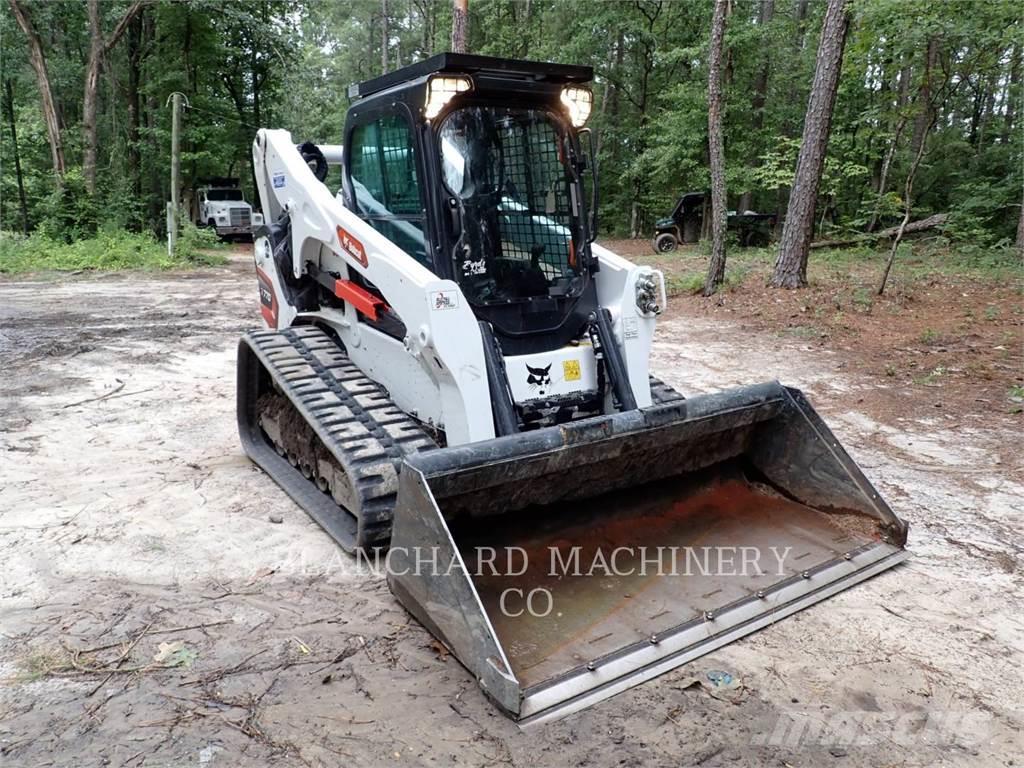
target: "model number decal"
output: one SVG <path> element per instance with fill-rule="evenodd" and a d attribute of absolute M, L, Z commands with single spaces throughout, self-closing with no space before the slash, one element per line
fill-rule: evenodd
<path fill-rule="evenodd" d="M 261 313 L 269 328 L 276 328 L 278 323 L 278 306 L 275 294 L 271 280 L 258 266 L 256 269 Z"/>
<path fill-rule="evenodd" d="M 458 294 L 454 291 L 435 291 L 430 293 L 430 304 L 432 311 L 453 309 L 458 307 Z"/>
<path fill-rule="evenodd" d="M 273 308 L 273 293 L 269 287 L 261 283 L 259 286 L 259 292 L 261 301 L 263 305 L 269 308 Z"/>

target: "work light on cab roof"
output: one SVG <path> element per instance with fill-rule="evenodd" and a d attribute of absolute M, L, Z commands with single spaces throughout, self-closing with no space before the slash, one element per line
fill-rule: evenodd
<path fill-rule="evenodd" d="M 577 128 L 584 126 L 591 114 L 593 103 L 593 95 L 589 89 L 575 86 L 563 88 L 561 95 L 561 101 L 567 107 L 572 125 Z"/>
<path fill-rule="evenodd" d="M 433 77 L 428 81 L 427 94 L 425 105 L 425 118 L 430 120 L 436 117 L 447 103 L 459 93 L 470 90 L 473 82 L 467 77 L 438 76 L 440 77 Z"/>

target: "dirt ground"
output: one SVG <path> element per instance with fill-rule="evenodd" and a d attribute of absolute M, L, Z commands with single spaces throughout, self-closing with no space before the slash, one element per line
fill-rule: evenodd
<path fill-rule="evenodd" d="M 393 600 L 383 579 L 360 571 L 240 450 L 234 416 L 234 353 L 238 332 L 259 322 L 251 263 L 240 251 L 227 266 L 188 273 L 83 275 L 0 281 L 0 722 L 0 757 L 9 766 L 591 765 L 600 766 L 1010 766 L 1024 761 L 1024 468 L 1021 457 L 1021 313 L 1019 288 L 952 281 L 907 284 L 895 298 L 860 307 L 826 276 L 805 292 L 767 293 L 752 280 L 716 299 L 676 298 L 660 326 L 652 368 L 686 394 L 775 378 L 803 389 L 896 511 L 910 524 L 910 562 L 726 648 L 557 723 L 522 732 L 485 701 L 472 677 Z M 722 670 L 735 679 L 726 690 L 709 684 L 708 672 Z"/>

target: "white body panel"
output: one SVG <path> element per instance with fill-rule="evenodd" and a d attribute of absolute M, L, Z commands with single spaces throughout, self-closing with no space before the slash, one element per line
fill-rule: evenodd
<path fill-rule="evenodd" d="M 402 344 L 358 322 L 355 309 L 349 305 L 343 318 L 333 316 L 330 321 L 354 361 L 370 376 L 386 387 L 401 407 L 426 415 L 445 430 L 450 446 L 494 437 L 494 429 L 480 333 L 472 311 L 455 282 L 440 279 L 341 204 L 315 176 L 300 155 L 287 131 L 262 129 L 254 145 L 254 167 L 265 215 L 273 222 L 286 210 L 291 216 L 293 275 L 300 277 L 308 260 L 324 271 L 362 274 L 378 288 L 406 326 L 407 336 Z M 339 225 L 351 237 L 348 250 L 340 241 Z M 352 252 L 360 248 L 366 263 Z M 428 381 L 433 391 L 425 391 Z M 283 318 L 278 314 L 278 328 Z M 426 407 L 432 402 L 440 407 Z"/>
<path fill-rule="evenodd" d="M 256 181 L 267 222 L 275 222 L 287 211 L 291 222 L 292 277 L 302 277 L 308 263 L 346 279 L 357 273 L 373 283 L 406 327 L 406 337 L 400 341 L 360 321 L 359 313 L 349 302 L 344 309 L 325 307 L 313 313 L 298 313 L 286 300 L 267 238 L 258 239 L 254 253 L 260 277 L 264 320 L 270 327 L 285 328 L 297 322 L 314 322 L 334 329 L 352 360 L 371 378 L 385 386 L 399 408 L 445 431 L 448 445 L 459 445 L 495 437 L 481 333 L 474 312 L 456 282 L 439 278 L 347 208 L 313 174 L 287 131 L 262 129 L 253 146 Z M 655 323 L 655 312 L 641 310 L 637 297 L 638 281 L 652 280 L 660 287 L 662 307 L 665 303 L 662 273 L 634 265 L 596 244 L 592 251 L 600 260 L 600 271 L 594 275 L 600 304 L 611 311 L 615 338 L 622 351 L 638 407 L 651 405 L 647 362 Z M 577 344 L 536 354 L 505 358 L 513 399 L 519 403 L 597 388 L 597 362 L 586 334 Z M 320 146 L 329 164 L 342 163 L 343 151 L 340 146 Z M 547 372 L 533 375 L 527 366 Z"/>
<path fill-rule="evenodd" d="M 656 313 L 642 312 L 636 304 L 637 282 L 649 278 L 656 284 L 660 299 L 660 307 L 665 307 L 666 295 L 663 274 L 658 270 L 636 265 L 595 243 L 592 247 L 592 252 L 600 261 L 601 267 L 596 276 L 599 303 L 610 310 L 613 322 L 613 331 L 623 353 L 630 381 L 638 406 L 642 408 L 651 405 L 649 378 L 649 356 L 656 324 Z"/>
<path fill-rule="evenodd" d="M 517 403 L 569 394 L 576 392 L 597 389 L 597 365 L 590 342 L 586 341 L 547 352 L 524 356 L 509 356 L 505 358 L 506 369 L 513 397 Z M 533 373 L 530 368 L 544 373 Z"/>

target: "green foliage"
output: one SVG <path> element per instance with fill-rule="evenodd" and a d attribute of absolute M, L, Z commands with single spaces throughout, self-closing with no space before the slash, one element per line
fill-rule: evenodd
<path fill-rule="evenodd" d="M 96 201 L 86 193 L 81 168 L 71 168 L 65 176 L 62 186 L 54 189 L 43 199 L 35 212 L 38 222 L 38 231 L 49 238 L 70 243 L 95 233 L 97 227 L 98 215 Z"/>
<path fill-rule="evenodd" d="M 705 282 L 705 274 L 696 272 L 683 275 L 673 275 L 668 278 L 666 288 L 669 297 L 685 294 L 693 295 L 702 292 Z"/>
<path fill-rule="evenodd" d="M 200 228 L 189 221 L 182 221 L 179 228 L 179 234 L 175 244 L 174 257 L 182 262 L 189 262 L 201 265 L 216 265 L 224 262 L 223 258 L 217 255 L 215 251 L 224 249 L 224 245 L 212 228 Z"/>
<path fill-rule="evenodd" d="M 869 289 L 863 286 L 856 289 L 853 293 L 852 302 L 855 307 L 866 314 L 870 314 L 874 303 L 874 293 Z"/>
<path fill-rule="evenodd" d="M 702 293 L 704 289 L 706 274 L 694 272 L 681 275 L 671 275 L 667 278 L 666 291 L 670 297 L 689 294 L 694 295 Z M 732 291 L 741 286 L 749 273 L 750 269 L 733 264 L 727 271 L 723 282 L 720 291 Z"/>
<path fill-rule="evenodd" d="M 60 271 L 137 269 L 166 269 L 195 264 L 223 263 L 224 259 L 216 255 L 193 251 L 184 251 L 174 257 L 168 255 L 166 246 L 147 234 L 135 234 L 123 231 L 109 231 L 68 243 L 54 239 L 44 232 L 38 232 L 28 237 L 8 232 L 0 232 L 0 273 L 11 274 L 53 270 Z"/>
<path fill-rule="evenodd" d="M 169 199 L 170 93 L 181 90 L 188 99 L 182 130 L 182 185 L 186 191 L 206 175 L 238 175 L 252 201 L 251 141 L 258 127 L 288 128 L 296 140 L 341 143 L 349 84 L 401 67 L 449 47 L 451 0 L 352 0 L 343 3 L 279 0 L 162 0 L 149 4 L 105 57 L 99 91 L 99 181 L 96 195 L 86 194 L 81 172 L 83 69 L 90 38 L 85 4 L 77 0 L 25 3 L 43 37 L 55 100 L 60 105 L 68 173 L 56 186 L 39 96 L 24 37 L 10 13 L 0 15 L 0 36 L 4 41 L 4 80 L 9 80 L 29 226 L 56 243 L 88 239 L 107 228 L 122 228 L 164 236 L 164 202 Z M 819 225 L 861 232 L 874 217 L 882 228 L 902 218 L 905 179 L 912 162 L 929 39 L 939 41 L 932 93 L 936 118 L 913 189 L 914 217 L 950 213 L 936 264 L 1005 265 L 1020 210 L 1024 162 L 1023 104 L 1008 84 L 1024 53 L 1019 6 L 1011 0 L 855 0 L 818 204 Z M 711 2 L 593 2 L 586 0 L 470 0 L 470 48 L 474 53 L 592 65 L 595 103 L 591 122 L 599 152 L 602 229 L 649 238 L 654 220 L 667 214 L 680 192 L 707 189 L 707 53 Z M 796 162 L 825 3 L 774 3 L 770 19 L 759 0 L 735 0 L 727 25 L 724 130 L 729 207 L 783 213 Z M 4 108 L 0 144 L 0 226 L 11 231 L 22 224 L 12 134 Z M 130 3 L 101 2 L 101 29 L 109 35 Z M 883 163 L 891 157 L 884 189 L 878 190 Z"/>
<path fill-rule="evenodd" d="M 790 186 L 793 182 L 797 158 L 801 141 L 797 139 L 782 137 L 776 146 L 760 157 L 763 163 L 750 174 L 753 181 L 767 189 L 775 189 Z M 860 183 L 869 174 L 869 170 L 862 164 L 842 157 L 838 152 L 826 158 L 819 191 L 821 197 L 832 197 L 838 194 L 841 190 Z"/>

